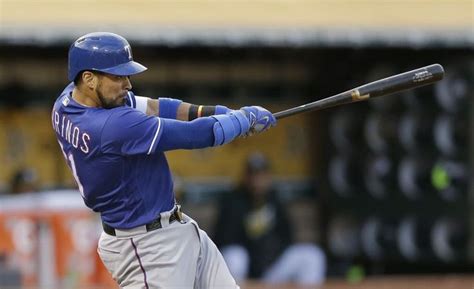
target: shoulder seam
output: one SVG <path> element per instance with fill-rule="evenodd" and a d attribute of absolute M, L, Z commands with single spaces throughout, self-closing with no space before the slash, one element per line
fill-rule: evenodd
<path fill-rule="evenodd" d="M 158 117 L 156 117 L 158 122 L 157 130 L 156 131 L 151 144 L 149 149 L 147 155 L 151 155 L 150 154 L 153 149 L 155 142 L 157 138 L 160 133 L 162 122 L 162 120 Z"/>

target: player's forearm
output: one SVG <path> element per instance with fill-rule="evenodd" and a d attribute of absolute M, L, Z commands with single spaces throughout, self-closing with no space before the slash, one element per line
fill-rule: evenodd
<path fill-rule="evenodd" d="M 163 117 L 161 118 L 174 119 L 184 121 L 191 121 L 197 118 L 215 115 L 224 114 L 230 111 L 230 109 L 222 105 L 197 105 L 181 101 L 181 100 L 169 98 L 152 99 L 152 98 L 136 96 L 137 99 L 140 104 L 137 108 L 148 115 Z"/>
<path fill-rule="evenodd" d="M 162 117 L 172 118 L 183 121 L 191 121 L 201 117 L 205 117 L 210 116 L 224 114 L 229 113 L 230 109 L 222 105 L 198 105 L 185 102 L 180 102 L 177 108 L 172 106 L 171 108 L 165 108 L 168 110 L 176 111 L 175 117 L 169 113 L 163 115 L 158 112 L 159 116 Z M 159 107 L 170 106 L 170 101 L 164 102 L 160 99 L 159 103 Z"/>

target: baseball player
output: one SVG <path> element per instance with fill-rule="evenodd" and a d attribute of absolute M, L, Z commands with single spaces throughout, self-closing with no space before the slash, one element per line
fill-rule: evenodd
<path fill-rule="evenodd" d="M 257 106 L 247 106 L 235 111 L 221 105 L 211 106 L 194 105 L 170 98 L 153 99 L 133 95 L 129 76 L 144 72 L 147 68 L 133 60 L 131 47 L 125 38 L 112 33 L 97 32 L 85 35 L 74 41 L 69 50 L 68 78 L 71 82 L 63 91 L 55 102 L 52 112 L 52 124 L 60 147 L 76 181 L 86 206 L 101 214 L 103 229 L 98 246 L 98 252 L 105 266 L 122 288 L 203 288 L 238 288 L 225 263 L 221 254 L 205 232 L 200 229 L 194 220 L 182 213 L 174 198 L 172 178 L 164 152 L 176 149 L 192 149 L 223 145 L 239 137 L 261 132 L 276 124 L 276 120 L 268 110 Z"/>

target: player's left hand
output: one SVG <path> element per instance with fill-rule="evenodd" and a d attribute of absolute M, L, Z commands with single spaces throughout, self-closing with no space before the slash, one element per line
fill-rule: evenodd
<path fill-rule="evenodd" d="M 264 131 L 273 126 L 275 126 L 277 121 L 271 112 L 264 108 L 259 106 L 247 106 L 240 108 L 246 115 L 249 120 L 250 124 L 250 130 L 247 136 L 256 133 L 260 133 Z"/>

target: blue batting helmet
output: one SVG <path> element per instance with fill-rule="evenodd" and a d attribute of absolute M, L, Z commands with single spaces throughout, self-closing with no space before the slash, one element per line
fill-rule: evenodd
<path fill-rule="evenodd" d="M 86 70 L 98 71 L 115 75 L 126 76 L 137 74 L 146 70 L 147 68 L 133 60 L 131 48 L 127 40 L 121 36 L 113 33 L 105 32 L 93 32 L 85 35 L 77 39 L 70 47 L 68 61 L 68 80 L 73 81 L 80 72 Z"/>

